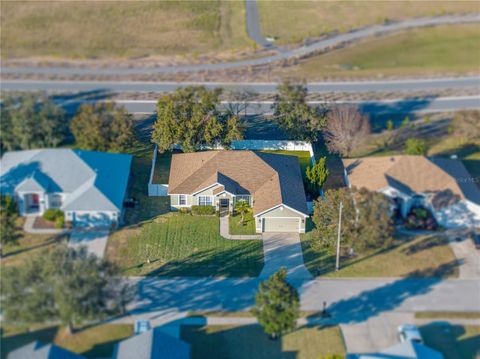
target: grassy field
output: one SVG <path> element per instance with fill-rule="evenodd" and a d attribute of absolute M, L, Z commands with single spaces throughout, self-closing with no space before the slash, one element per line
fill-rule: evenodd
<path fill-rule="evenodd" d="M 480 26 L 476 25 L 452 25 L 412 30 L 377 38 L 371 38 L 352 45 L 300 61 L 297 65 L 278 70 L 285 72 L 285 76 L 296 79 L 305 79 L 335 77 L 370 77 L 404 75 L 425 75 L 437 73 L 456 73 L 479 72 L 480 49 L 477 45 L 480 40 Z"/>
<path fill-rule="evenodd" d="M 246 33 L 244 3 L 218 0 L 209 1 L 115 2 L 83 2 L 71 1 L 61 2 L 51 1 L 45 2 L 25 1 L 1 2 L 2 42 L 2 58 L 10 58 L 51 56 L 62 58 L 110 58 L 114 57 L 129 58 L 159 55 L 193 55 L 216 51 L 244 48 L 252 45 Z"/>
<path fill-rule="evenodd" d="M 283 0 L 277 1 L 257 0 L 262 32 L 266 36 L 276 37 L 279 44 L 299 42 L 307 38 L 317 37 L 323 34 L 336 31 L 343 32 L 369 25 L 380 24 L 388 20 L 401 20 L 414 17 L 425 17 L 442 15 L 453 13 L 459 13 L 478 12 L 478 4 L 467 1 L 442 1 L 438 0 L 428 1 L 384 1 L 380 2 L 358 1 L 291 1 Z"/>
<path fill-rule="evenodd" d="M 31 332 L 25 327 L 2 326 L 1 351 L 1 359 L 6 358 L 9 352 L 29 343 L 35 340 L 39 340 L 45 343 L 53 342 L 57 345 L 90 358 L 109 357 L 113 354 L 114 345 L 119 341 L 131 336 L 133 333 L 133 329 L 132 325 L 126 324 L 104 324 L 95 326 L 79 331 L 72 335 L 67 335 L 64 330 L 56 326 L 33 326 Z"/>
<path fill-rule="evenodd" d="M 175 212 L 156 218 L 152 221 L 143 225 L 140 229 L 128 229 L 114 233 L 109 240 L 107 250 L 107 258 L 118 264 L 126 275 L 211 276 L 257 276 L 263 267 L 263 254 L 261 241 L 229 240 L 223 239 L 219 233 L 219 220 L 217 216 L 209 217 L 202 216 L 182 215 Z"/>
<path fill-rule="evenodd" d="M 458 312 L 426 311 L 421 312 L 415 312 L 415 318 L 422 319 L 480 319 L 480 312 Z"/>
<path fill-rule="evenodd" d="M 316 251 L 311 247 L 309 239 L 312 232 L 301 236 L 305 265 L 313 275 L 321 275 L 331 277 L 401 277 L 405 276 L 422 277 L 434 276 L 449 277 L 458 277 L 458 270 L 455 257 L 445 238 L 438 236 L 431 236 L 405 237 L 397 238 L 391 246 L 364 253 L 352 259 L 341 259 L 341 268 L 338 272 L 334 272 L 335 262 L 335 256 L 324 251 Z"/>
<path fill-rule="evenodd" d="M 426 326 L 420 327 L 420 331 L 424 340 L 426 345 L 442 353 L 446 359 L 474 359 L 480 357 L 480 326 L 437 325 L 431 324 Z"/>
<path fill-rule="evenodd" d="M 229 216 L 229 230 L 230 234 L 235 235 L 251 235 L 256 234 L 255 221 L 253 217 L 252 213 L 247 213 L 245 215 L 243 224 L 240 224 L 241 215 L 235 214 Z"/>
<path fill-rule="evenodd" d="M 192 359 L 209 358 L 254 359 L 268 359 L 272 358 L 283 359 L 317 359 L 328 354 L 345 355 L 345 348 L 340 328 L 336 326 L 323 328 L 315 327 L 302 327 L 276 341 L 269 340 L 259 325 L 251 325 L 247 326 L 181 326 L 181 338 L 192 345 Z"/>

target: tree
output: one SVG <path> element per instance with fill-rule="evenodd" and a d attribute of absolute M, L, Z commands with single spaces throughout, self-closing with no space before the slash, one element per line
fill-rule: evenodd
<path fill-rule="evenodd" d="M 255 99 L 259 95 L 254 91 L 249 89 L 243 88 L 238 89 L 234 89 L 227 92 L 226 96 L 229 101 L 227 107 L 228 109 L 234 116 L 239 117 L 242 111 L 244 116 L 247 116 L 247 111 L 249 106 L 249 102 Z"/>
<path fill-rule="evenodd" d="M 58 321 L 67 326 L 70 332 L 76 326 L 88 321 L 99 319 L 122 312 L 125 298 L 120 298 L 119 293 L 127 293 L 125 289 L 128 285 L 116 277 L 116 268 L 109 263 L 87 253 L 86 248 L 75 249 L 62 245 L 50 251 L 46 250 L 21 265 L 5 268 L 2 279 L 3 291 L 1 301 L 6 321 L 33 323 Z"/>
<path fill-rule="evenodd" d="M 178 89 L 172 94 L 162 96 L 157 103 L 157 120 L 154 125 L 154 129 L 151 140 L 156 143 L 160 152 L 167 151 L 177 144 L 181 146 L 184 152 L 192 152 L 207 146 L 211 147 L 221 143 L 228 147 L 232 141 L 243 138 L 243 129 L 237 117 L 230 114 L 222 114 L 216 109 L 219 104 L 220 89 L 208 90 L 203 87 L 189 87 Z"/>
<path fill-rule="evenodd" d="M 0 258 L 3 254 L 2 249 L 4 244 L 11 243 L 15 243 L 18 239 L 18 229 L 16 223 L 18 216 L 18 209 L 16 204 L 11 196 L 0 194 Z"/>
<path fill-rule="evenodd" d="M 403 120 L 400 125 L 400 128 L 406 128 L 410 123 L 410 119 L 407 115 Z"/>
<path fill-rule="evenodd" d="M 343 156 L 348 156 L 363 143 L 370 132 L 369 118 L 361 114 L 356 107 L 348 106 L 336 106 L 327 113 L 327 125 L 324 133 L 324 137 L 328 148 L 332 153 L 338 153 Z"/>
<path fill-rule="evenodd" d="M 286 269 L 282 268 L 265 281 L 260 283 L 258 291 L 256 295 L 256 302 L 252 312 L 257 318 L 264 330 L 271 338 L 276 339 L 284 333 L 295 328 L 297 320 L 299 316 L 299 295 L 295 288 L 286 281 Z"/>
<path fill-rule="evenodd" d="M 394 130 L 395 128 L 394 123 L 392 119 L 389 119 L 386 124 L 387 131 L 391 131 L 390 132 Z"/>
<path fill-rule="evenodd" d="M 453 127 L 453 133 L 464 138 L 468 141 L 478 141 L 480 138 L 480 111 L 476 110 L 470 110 L 468 111 L 460 111 L 456 113 L 452 123 Z"/>
<path fill-rule="evenodd" d="M 85 104 L 81 106 L 71 123 L 70 128 L 75 138 L 76 146 L 81 149 L 88 150 L 119 152 L 129 151 L 135 142 L 135 134 L 133 118 L 123 107 L 116 107 L 112 101 L 107 103 Z"/>
<path fill-rule="evenodd" d="M 311 108 L 307 103 L 307 98 L 308 92 L 306 87 L 302 84 L 292 84 L 286 81 L 278 87 L 278 95 L 276 95 L 274 107 L 274 116 L 278 123 L 279 127 L 285 131 L 291 139 L 296 140 L 309 141 L 314 142 L 318 139 L 320 131 L 325 127 L 325 118 L 323 110 L 316 108 Z"/>
<path fill-rule="evenodd" d="M 427 146 L 426 141 L 418 138 L 410 138 L 405 141 L 405 154 L 412 155 L 422 155 L 422 156 L 426 155 L 428 150 Z"/>
<path fill-rule="evenodd" d="M 311 166 L 308 166 L 306 170 L 306 177 L 311 187 L 313 192 L 318 194 L 320 189 L 322 189 L 324 184 L 328 177 L 329 171 L 326 165 L 326 157 L 322 157 Z"/>
<path fill-rule="evenodd" d="M 241 199 L 241 200 L 236 201 L 235 208 L 236 211 L 241 214 L 241 218 L 239 222 L 238 223 L 242 225 L 244 224 L 245 214 L 249 213 L 249 212 L 251 209 L 249 203 L 245 200 Z"/>
<path fill-rule="evenodd" d="M 312 247 L 317 250 L 324 248 L 333 253 L 335 249 L 337 240 L 339 213 L 339 205 L 343 202 L 341 234 L 342 246 L 359 251 L 369 248 L 373 248 L 385 245 L 390 241 L 393 225 L 390 216 L 391 203 L 383 194 L 362 189 L 348 189 L 344 188 L 336 190 L 327 190 L 323 197 L 315 201 L 312 219 L 315 225 L 315 229 L 312 238 Z"/>
<path fill-rule="evenodd" d="M 48 98 L 44 95 L 32 94 L 21 94 L 23 95 L 6 96 L 1 109 L 1 117 L 2 121 L 0 135 L 0 145 L 2 152 L 5 150 L 20 150 L 50 147 L 56 147 L 65 140 L 67 129 L 67 122 L 63 111 Z"/>

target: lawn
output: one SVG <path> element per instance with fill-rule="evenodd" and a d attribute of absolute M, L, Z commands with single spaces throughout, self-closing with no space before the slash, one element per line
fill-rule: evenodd
<path fill-rule="evenodd" d="M 204 1 L 111 2 L 107 1 L 91 2 L 58 2 L 52 1 L 44 2 L 18 1 L 1 3 L 2 40 L 2 58 L 8 58 L 53 56 L 59 58 L 135 58 L 160 55 L 189 55 L 193 56 L 214 51 L 224 51 L 226 56 L 232 56 L 229 50 L 251 47 L 252 43 L 247 35 L 245 25 L 245 8 L 243 2 L 213 0 Z"/>
<path fill-rule="evenodd" d="M 262 242 L 258 240 L 228 240 L 221 237 L 219 233 L 219 217 L 193 216 L 189 214 L 170 213 L 156 218 L 152 221 L 144 224 L 141 228 L 132 228 L 117 232 L 110 236 L 107 249 L 107 258 L 118 264 L 125 275 L 207 276 L 225 276 L 232 277 L 257 276 L 263 267 L 263 255 Z"/>
<path fill-rule="evenodd" d="M 59 330 L 58 326 L 32 326 L 32 330 L 28 332 L 27 327 L 2 326 L 1 351 L 1 359 L 6 358 L 9 352 L 29 343 L 35 340 L 39 340 L 45 343 L 53 342 L 58 345 L 69 350 L 83 355 L 89 358 L 110 357 L 113 353 L 114 345 L 119 341 L 131 336 L 133 333 L 133 329 L 132 325 L 126 324 L 103 324 L 82 330 L 71 335 L 67 335 L 64 330 Z"/>
<path fill-rule="evenodd" d="M 272 358 L 285 359 L 317 359 L 329 354 L 345 355 L 345 348 L 340 328 L 336 326 L 323 328 L 317 327 L 302 327 L 276 341 L 269 340 L 259 325 L 250 325 L 246 326 L 181 326 L 181 338 L 191 344 L 192 359 L 208 358 L 253 359 L 268 359 Z"/>
<path fill-rule="evenodd" d="M 416 237 L 397 237 L 389 247 L 376 249 L 362 254 L 352 259 L 342 259 L 340 263 L 340 271 L 334 272 L 335 256 L 323 250 L 317 251 L 312 248 L 310 244 L 311 232 L 301 236 L 303 253 L 306 266 L 313 275 L 321 275 L 329 277 L 401 277 L 405 276 L 420 277 L 438 276 L 455 278 L 459 275 L 455 257 L 446 239 L 441 235 L 420 235 Z"/>
<path fill-rule="evenodd" d="M 163 153 L 159 153 L 158 152 L 154 170 L 153 183 L 158 184 L 168 184 L 170 167 L 171 164 L 172 152 L 167 152 Z"/>
<path fill-rule="evenodd" d="M 433 324 L 420 327 L 420 331 L 425 342 L 425 344 L 432 348 L 441 352 L 445 358 L 452 359 L 474 359 L 480 357 L 480 326 L 474 326 L 444 325 Z"/>
<path fill-rule="evenodd" d="M 19 237 L 17 243 L 13 244 L 11 243 L 3 246 L 3 256 L 1 262 L 2 266 L 11 265 L 17 265 L 39 253 L 44 249 L 51 248 L 59 243 L 66 241 L 67 237 L 66 235 L 60 235 L 30 234 L 19 230 Z M 24 218 L 19 218 L 17 224 L 19 228 L 23 228 Z"/>
<path fill-rule="evenodd" d="M 322 34 L 336 31 L 344 32 L 370 25 L 383 23 L 386 19 L 395 20 L 401 20 L 414 17 L 434 16 L 443 15 L 447 13 L 459 13 L 478 12 L 478 4 L 466 1 L 433 1 L 417 2 L 413 5 L 407 1 L 374 2 L 362 1 L 349 2 L 331 1 L 283 1 L 259 0 L 258 7 L 262 32 L 266 36 L 272 36 L 277 38 L 277 42 L 281 44 L 297 42 L 301 42 L 306 38 L 316 37 Z"/>
<path fill-rule="evenodd" d="M 254 217 L 253 217 L 252 213 L 247 213 L 244 217 L 244 221 L 241 225 L 240 221 L 241 219 L 241 214 L 234 214 L 229 216 L 229 233 L 233 235 L 252 235 L 256 234 L 255 221 Z"/>
<path fill-rule="evenodd" d="M 407 31 L 382 37 L 370 38 L 349 46 L 303 60 L 297 65 L 278 70 L 291 78 L 302 79 L 316 79 L 336 77 L 369 77 L 407 75 L 424 75 L 442 73 L 458 73 L 479 72 L 478 61 L 480 57 L 480 49 L 477 45 L 480 40 L 480 28 L 476 25 L 448 25 Z"/>

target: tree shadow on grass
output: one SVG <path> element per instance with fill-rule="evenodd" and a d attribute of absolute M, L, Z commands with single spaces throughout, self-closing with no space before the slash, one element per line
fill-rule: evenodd
<path fill-rule="evenodd" d="M 432 322 L 428 324 L 421 326 L 420 330 L 426 344 L 430 347 L 441 352 L 445 358 L 457 359 L 476 359 L 480 353 L 480 335 L 476 335 L 461 339 L 466 333 L 465 327 L 458 325 L 452 325 L 447 322 Z"/>
<path fill-rule="evenodd" d="M 214 249 L 199 251 L 192 254 L 187 257 L 180 259 L 166 262 L 160 258 L 155 258 L 153 254 L 149 264 L 145 262 L 140 263 L 128 269 L 136 268 L 141 271 L 147 276 L 163 276 L 174 277 L 178 276 L 199 277 L 257 277 L 263 268 L 263 253 L 261 248 L 262 244 L 258 241 L 241 241 L 243 245 L 225 250 L 221 249 Z M 152 265 L 159 267 L 144 272 L 143 267 L 147 268 Z"/>
<path fill-rule="evenodd" d="M 55 236 L 49 240 L 40 244 L 34 245 L 29 247 L 25 247 L 17 250 L 12 251 L 7 253 L 2 256 L 2 259 L 6 259 L 13 256 L 23 253 L 28 252 L 33 250 L 50 246 L 50 245 L 64 241 L 66 242 L 68 239 L 68 235 L 64 234 L 60 234 Z"/>
<path fill-rule="evenodd" d="M 299 354 L 295 351 L 289 351 L 284 349 L 282 343 L 282 339 L 274 340 L 270 340 L 259 325 L 247 325 L 229 328 L 225 328 L 215 331 L 204 326 L 199 326 L 190 325 L 186 326 L 181 326 L 181 339 L 191 343 L 192 359 L 215 358 L 229 358 L 236 359 L 245 358 L 268 359 L 272 358 L 285 359 L 296 359 Z"/>
<path fill-rule="evenodd" d="M 415 243 L 402 249 L 401 252 L 407 255 L 412 255 L 420 252 L 425 250 L 429 250 L 436 247 L 448 245 L 447 239 L 441 235 L 430 235 Z"/>

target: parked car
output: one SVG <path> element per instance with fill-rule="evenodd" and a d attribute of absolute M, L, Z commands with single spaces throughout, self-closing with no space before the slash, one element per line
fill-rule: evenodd
<path fill-rule="evenodd" d="M 412 324 L 405 324 L 398 327 L 398 336 L 400 341 L 402 342 L 413 341 L 419 343 L 423 343 L 423 339 L 422 338 L 419 330 L 417 326 Z"/>
<path fill-rule="evenodd" d="M 479 249 L 480 251 L 480 233 L 478 233 L 472 232 L 471 237 L 472 240 L 474 245 L 475 245 L 476 249 Z"/>

